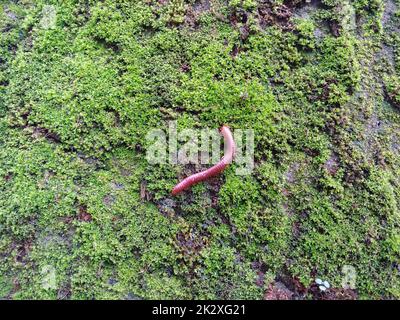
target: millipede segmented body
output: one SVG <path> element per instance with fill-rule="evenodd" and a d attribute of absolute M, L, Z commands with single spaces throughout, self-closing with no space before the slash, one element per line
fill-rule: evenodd
<path fill-rule="evenodd" d="M 192 175 L 186 178 L 180 182 L 174 187 L 172 191 L 172 195 L 176 195 L 196 184 L 217 175 L 223 171 L 232 161 L 236 151 L 236 146 L 234 141 L 233 136 L 228 126 L 225 125 L 220 128 L 220 132 L 224 138 L 226 147 L 224 156 L 222 158 L 218 163 L 208 169 L 198 173 Z"/>

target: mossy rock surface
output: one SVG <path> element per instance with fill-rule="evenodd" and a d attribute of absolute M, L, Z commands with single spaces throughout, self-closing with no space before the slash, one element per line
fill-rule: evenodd
<path fill-rule="evenodd" d="M 226 0 L 10 1 L 0 1 L 0 298 L 11 299 L 254 299 L 283 298 L 312 299 L 400 299 L 400 2 L 396 0 L 295 0 Z M 146 160 L 147 133 L 154 128 L 168 130 L 171 119 L 177 121 L 178 130 L 216 128 L 225 123 L 234 129 L 253 129 L 255 134 L 255 168 L 249 176 L 237 176 L 235 163 L 221 175 L 174 198 L 169 192 L 181 177 L 200 168 L 173 164 L 153 165 Z M 322 292 L 314 280 L 328 281 L 331 288 Z"/>

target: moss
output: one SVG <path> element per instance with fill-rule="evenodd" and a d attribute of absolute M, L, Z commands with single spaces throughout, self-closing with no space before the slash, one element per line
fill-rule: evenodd
<path fill-rule="evenodd" d="M 384 3 L 380 1 L 323 1 L 315 7 L 303 1 L 166 1 L 68 1 L 60 3 L 45 1 L 1 1 L 0 10 L 0 296 L 7 299 L 262 299 L 271 281 L 283 281 L 290 287 L 303 287 L 305 293 L 295 292 L 296 298 L 315 298 L 310 288 L 316 276 L 328 280 L 334 289 L 342 289 L 346 266 L 353 266 L 356 272 L 355 293 L 360 298 L 399 298 L 399 183 L 400 163 L 397 156 L 400 137 L 398 106 L 398 41 L 395 17 L 385 25 L 381 23 Z M 220 176 L 172 199 L 169 192 L 180 177 L 197 171 L 199 167 L 168 164 L 152 165 L 146 161 L 146 134 L 153 128 L 167 130 L 169 120 L 177 120 L 179 131 L 189 128 L 216 128 L 225 123 L 236 129 L 252 128 L 255 132 L 255 169 L 249 176 L 237 176 L 235 163 Z M 56 20 L 43 22 L 47 11 L 55 9 Z M 383 46 L 394 55 L 382 60 L 380 50 Z M 356 25 L 352 19 L 355 12 L 359 18 Z"/>
<path fill-rule="evenodd" d="M 399 108 L 400 106 L 400 81 L 398 77 L 396 76 L 387 76 L 385 79 L 385 83 L 387 95 L 390 101 L 395 107 Z"/>

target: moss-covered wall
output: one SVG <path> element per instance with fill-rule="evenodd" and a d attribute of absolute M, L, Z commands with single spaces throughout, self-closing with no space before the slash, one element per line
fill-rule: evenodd
<path fill-rule="evenodd" d="M 400 298 L 400 36 L 400 3 L 396 0 L 200 0 L 0 1 L 0 298 L 94 299 L 192 299 L 259 299 L 274 297 L 283 290 L 287 297 L 311 299 L 360 298 Z M 199 170 L 200 166 L 150 165 L 146 160 L 146 135 L 152 128 L 167 129 L 169 120 L 176 120 L 179 128 L 218 128 L 223 122 L 234 128 L 255 130 L 255 170 L 250 176 L 236 176 L 234 165 L 218 177 L 176 197 L 170 196 L 170 190 L 180 178 Z M 355 268 L 355 285 L 342 288 L 348 266 Z M 332 288 L 322 293 L 315 284 L 315 277 L 328 281 Z"/>

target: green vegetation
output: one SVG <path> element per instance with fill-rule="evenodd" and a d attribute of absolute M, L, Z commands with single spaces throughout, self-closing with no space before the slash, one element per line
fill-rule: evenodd
<path fill-rule="evenodd" d="M 0 298 L 25 299 L 261 299 L 276 281 L 283 282 L 299 299 L 346 297 L 400 299 L 400 39 L 398 35 L 400 5 L 397 1 L 367 0 L 290 0 L 164 0 L 124 0 L 0 1 Z M 174 198 L 168 194 L 178 179 L 200 169 L 169 164 L 151 166 L 146 160 L 146 135 L 152 128 L 167 129 L 169 120 L 177 120 L 179 128 L 218 128 L 223 122 L 234 128 L 255 129 L 255 169 L 251 176 L 235 176 L 234 164 L 220 176 Z M 355 287 L 342 288 L 345 266 L 353 266 L 356 272 Z M 324 294 L 314 290 L 316 276 L 328 280 L 333 288 Z M 43 285 L 49 270 L 54 272 L 56 282 Z"/>

